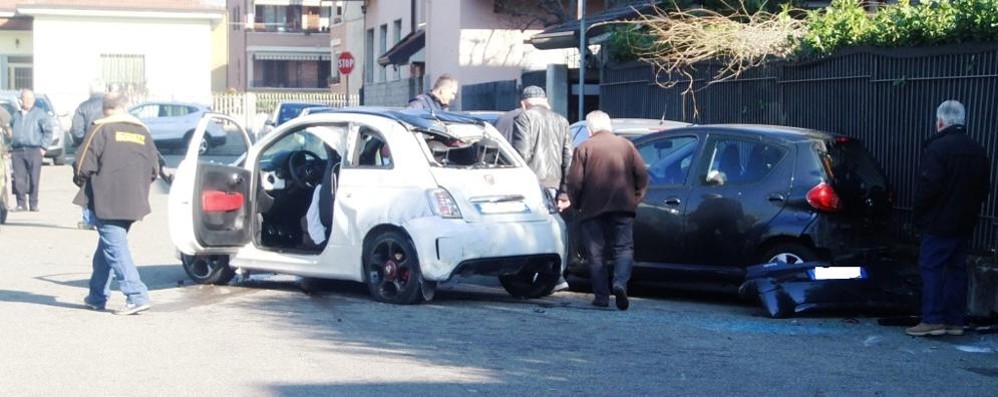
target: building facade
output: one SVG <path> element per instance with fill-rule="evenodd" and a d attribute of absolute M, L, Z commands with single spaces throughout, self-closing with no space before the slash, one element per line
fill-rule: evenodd
<path fill-rule="evenodd" d="M 228 11 L 229 57 L 227 77 L 227 88 L 237 91 L 277 91 L 328 90 L 333 78 L 330 32 L 342 23 L 342 15 L 337 15 L 338 5 L 343 1 L 319 0 L 227 0 L 226 5 Z"/>

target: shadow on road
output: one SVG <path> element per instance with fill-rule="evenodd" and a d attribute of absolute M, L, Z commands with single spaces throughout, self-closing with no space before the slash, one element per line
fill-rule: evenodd
<path fill-rule="evenodd" d="M 181 287 L 186 276 L 179 264 L 165 264 L 161 265 L 156 265 L 140 266 L 138 269 L 141 278 L 150 291 L 162 290 Z M 69 273 L 53 274 L 34 277 L 37 280 L 43 281 L 67 287 L 78 288 L 86 290 L 89 288 L 89 284 L 90 272 L 86 273 Z M 117 293 L 117 281 L 112 282 L 112 293 Z"/>
<path fill-rule="evenodd" d="M 451 382 L 373 382 L 371 383 L 307 384 L 281 384 L 268 386 L 268 394 L 283 397 L 338 396 L 374 396 L 397 395 L 422 396 L 460 395 L 482 394 L 489 395 L 504 395 L 510 392 L 507 386 L 500 383 L 493 383 L 471 382 L 465 383 Z M 542 390 L 534 389 L 539 394 L 545 394 Z"/>
<path fill-rule="evenodd" d="M 58 307 L 76 309 L 86 308 L 82 303 L 76 304 L 61 302 L 57 301 L 54 296 L 40 295 L 22 291 L 0 290 L 0 301 L 9 302 L 15 302 L 35 304 Z"/>
<path fill-rule="evenodd" d="M 9 222 L 4 223 L 4 226 L 11 227 L 39 228 L 54 229 L 75 230 L 86 231 L 73 226 L 66 226 L 60 225 L 39 223 L 25 222 Z"/>

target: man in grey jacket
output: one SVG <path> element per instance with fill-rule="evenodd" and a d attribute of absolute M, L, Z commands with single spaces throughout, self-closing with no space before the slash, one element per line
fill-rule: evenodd
<path fill-rule="evenodd" d="M 82 142 L 86 133 L 94 121 L 103 117 L 103 100 L 105 92 L 103 82 L 94 80 L 90 85 L 90 97 L 85 101 L 79 104 L 74 114 L 71 129 L 71 134 L 77 142 Z"/>
<path fill-rule="evenodd" d="M 21 110 L 12 115 L 11 126 L 12 132 L 11 147 L 13 176 L 14 182 L 13 186 L 17 204 L 16 211 L 22 211 L 29 207 L 31 211 L 38 211 L 39 200 L 38 195 L 41 169 L 45 148 L 49 146 L 53 138 L 52 121 L 47 112 L 34 106 L 35 102 L 35 95 L 32 90 L 24 89 L 21 93 Z"/>
<path fill-rule="evenodd" d="M 551 110 L 544 90 L 536 86 L 527 86 L 522 92 L 522 102 L 525 109 L 514 119 L 511 144 L 520 154 L 537 176 L 542 186 L 550 191 L 557 200 L 558 209 L 561 211 L 569 207 L 570 202 L 566 193 L 568 171 L 570 166 L 574 149 L 567 119 L 559 114 Z"/>

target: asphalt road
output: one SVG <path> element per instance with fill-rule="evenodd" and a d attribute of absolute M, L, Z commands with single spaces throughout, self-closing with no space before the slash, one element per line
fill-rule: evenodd
<path fill-rule="evenodd" d="M 70 167 L 45 166 L 42 173 L 41 213 L 14 213 L 0 231 L 0 394 L 8 396 L 236 395 L 240 396 L 385 395 L 783 395 L 994 396 L 998 387 L 998 338 L 995 334 L 923 339 L 904 336 L 900 328 L 879 326 L 873 318 L 839 314 L 780 320 L 767 319 L 755 305 L 721 296 L 664 293 L 634 297 L 630 312 L 596 309 L 589 305 L 590 295 L 564 292 L 534 301 L 512 299 L 495 286 L 463 283 L 444 286 L 433 302 L 414 306 L 395 306 L 371 302 L 362 286 L 349 283 L 305 283 L 291 276 L 257 275 L 225 287 L 192 286 L 176 260 L 168 237 L 165 187 L 158 182 L 152 193 L 153 214 L 134 226 L 130 235 L 132 251 L 155 304 L 150 311 L 128 318 L 82 308 L 96 233 L 75 229 L 80 210 L 70 203 L 76 188 L 70 183 Z M 125 303 L 117 291 L 108 306 Z"/>

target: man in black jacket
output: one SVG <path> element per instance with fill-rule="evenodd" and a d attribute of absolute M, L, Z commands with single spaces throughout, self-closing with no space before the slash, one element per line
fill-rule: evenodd
<path fill-rule="evenodd" d="M 159 157 L 152 138 L 146 126 L 125 111 L 127 100 L 121 93 L 110 93 L 105 96 L 103 106 L 106 117 L 96 121 L 80 148 L 74 180 L 81 188 L 73 203 L 92 210 L 99 235 L 99 242 L 93 258 L 93 271 L 89 285 L 89 293 L 84 301 L 87 307 L 96 310 L 104 310 L 109 293 L 110 275 L 118 279 L 121 291 L 126 295 L 126 306 L 114 314 L 132 315 L 150 308 L 148 289 L 140 278 L 128 246 L 127 233 L 133 222 L 141 219 L 151 211 L 148 199 L 151 184 L 159 174 Z"/>
<path fill-rule="evenodd" d="M 104 117 L 103 107 L 104 89 L 103 82 L 96 80 L 90 83 L 90 97 L 79 105 L 74 113 L 71 129 L 71 133 L 77 143 L 81 144 L 85 138 L 85 134 L 90 128 L 94 121 Z M 92 219 L 92 214 L 89 209 L 84 208 L 82 212 L 82 220 L 77 224 L 78 228 L 91 230 L 95 229 Z"/>
<path fill-rule="evenodd" d="M 967 291 L 966 253 L 968 241 L 979 218 L 979 213 L 990 186 L 990 162 L 984 149 L 966 134 L 964 105 L 956 101 L 950 100 L 942 103 L 937 109 L 936 134 L 924 142 L 914 206 L 915 222 L 921 230 L 920 267 L 923 279 L 922 322 L 914 327 L 906 329 L 907 334 L 914 336 L 962 335 L 965 322 Z"/>
<path fill-rule="evenodd" d="M 449 74 L 443 74 L 436 80 L 432 89 L 429 93 L 422 93 L 411 99 L 407 108 L 421 109 L 435 113 L 449 110 L 450 105 L 456 97 L 459 87 L 459 83 L 457 79 Z"/>
<path fill-rule="evenodd" d="M 537 86 L 528 86 L 522 90 L 522 103 L 525 110 L 515 117 L 513 125 L 511 144 L 536 174 L 541 185 L 553 193 L 557 200 L 558 210 L 565 210 L 570 204 L 566 189 L 568 171 L 571 164 L 574 149 L 567 119 L 551 109 L 546 94 L 543 89 Z"/>

